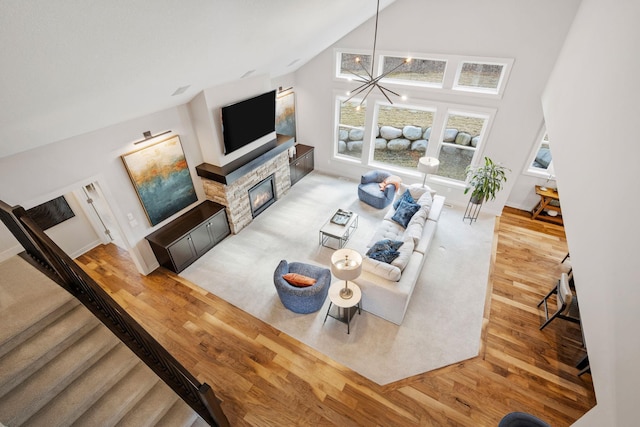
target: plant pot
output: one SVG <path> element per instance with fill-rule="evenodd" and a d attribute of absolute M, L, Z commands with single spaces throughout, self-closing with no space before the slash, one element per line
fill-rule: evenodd
<path fill-rule="evenodd" d="M 474 195 L 472 195 L 470 201 L 473 205 L 474 204 L 478 205 L 483 203 L 484 196 Z"/>

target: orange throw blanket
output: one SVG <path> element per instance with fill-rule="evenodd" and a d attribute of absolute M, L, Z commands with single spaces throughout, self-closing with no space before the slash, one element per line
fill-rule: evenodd
<path fill-rule="evenodd" d="M 390 184 L 395 186 L 395 193 L 399 190 L 402 180 L 399 176 L 391 175 L 382 182 L 379 184 L 381 192 L 382 190 L 383 192 L 386 187 L 386 186 Z"/>

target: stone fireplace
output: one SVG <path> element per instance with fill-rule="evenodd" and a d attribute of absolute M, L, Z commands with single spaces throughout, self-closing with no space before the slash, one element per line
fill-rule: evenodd
<path fill-rule="evenodd" d="M 261 163 L 230 183 L 226 184 L 202 177 L 205 194 L 208 199 L 225 206 L 230 227 L 233 234 L 237 233 L 251 222 L 255 216 L 260 213 L 290 189 L 290 174 L 288 154 L 286 150 L 276 156 Z M 271 176 L 272 182 L 270 186 L 273 192 L 273 199 L 268 205 L 263 204 L 257 214 L 252 211 L 252 202 L 249 195 L 251 189 L 255 187 L 261 190 L 266 190 L 261 185 L 268 181 Z"/>
<path fill-rule="evenodd" d="M 249 195 L 250 208 L 253 219 L 276 201 L 275 190 L 274 175 L 273 174 L 249 189 L 248 191 Z"/>

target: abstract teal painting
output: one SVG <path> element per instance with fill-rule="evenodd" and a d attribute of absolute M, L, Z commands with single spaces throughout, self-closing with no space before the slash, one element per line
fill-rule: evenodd
<path fill-rule="evenodd" d="M 179 137 L 177 135 L 170 138 L 127 154 L 121 157 L 150 223 L 154 226 L 198 200 Z"/>
<path fill-rule="evenodd" d="M 290 136 L 296 139 L 296 127 L 295 104 L 295 93 L 290 89 L 278 93 L 276 99 L 276 106 L 275 129 L 277 134 Z"/>

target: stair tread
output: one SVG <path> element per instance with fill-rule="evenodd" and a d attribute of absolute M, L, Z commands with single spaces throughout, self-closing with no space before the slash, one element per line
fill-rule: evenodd
<path fill-rule="evenodd" d="M 39 369 L 80 338 L 89 331 L 96 327 L 100 322 L 83 306 L 79 305 L 63 315 L 26 341 L 0 358 L 0 396 L 2 396 L 23 381 L 35 371 Z"/>
<path fill-rule="evenodd" d="M 146 366 L 78 301 L 51 279 L 17 255 L 0 263 L 0 317 L 4 326 L 0 329 L 0 425 L 58 426 L 87 425 L 152 426 L 207 426 L 206 422 Z"/>
<path fill-rule="evenodd" d="M 80 304 L 71 295 L 45 275 L 17 255 L 0 264 L 0 316 L 3 320 L 3 326 L 0 330 L 0 355 L 7 353 L 5 349 L 14 337 L 19 336 L 49 316 L 53 315 L 68 303 L 70 307 Z"/>
<path fill-rule="evenodd" d="M 192 424 L 200 417 L 190 406 L 180 399 L 170 409 L 156 424 L 156 427 L 190 426 Z"/>
<path fill-rule="evenodd" d="M 124 376 L 140 362 L 124 344 L 118 342 L 109 352 L 105 354 L 72 383 L 54 397 L 41 409 L 28 420 L 29 426 L 45 426 L 49 427 L 70 425 L 107 392 Z"/>
<path fill-rule="evenodd" d="M 154 385 L 159 379 L 152 370 L 143 363 L 139 362 L 122 378 L 115 384 L 96 402 L 75 421 L 72 425 L 81 426 L 90 426 L 115 425 Z"/>
<path fill-rule="evenodd" d="M 161 380 L 158 380 L 151 390 L 118 422 L 117 427 L 133 427 L 154 426 L 158 420 L 164 416 L 180 397 L 174 391 Z"/>
<path fill-rule="evenodd" d="M 191 424 L 191 427 L 209 427 L 209 424 L 203 419 L 199 416 L 198 416 L 195 421 Z"/>
<path fill-rule="evenodd" d="M 66 349 L 44 366 L 29 377 L 18 387 L 0 399 L 0 421 L 6 424 L 20 424 L 45 405 L 53 397 L 59 394 L 71 383 L 113 347 L 117 345 L 118 341 L 112 333 L 105 327 L 98 326 L 84 337 Z"/>

